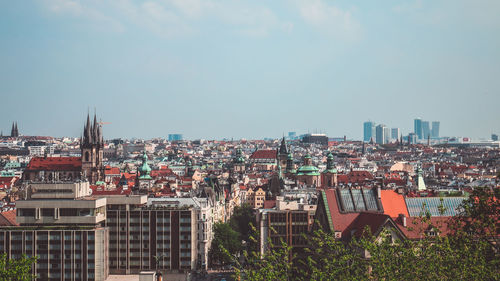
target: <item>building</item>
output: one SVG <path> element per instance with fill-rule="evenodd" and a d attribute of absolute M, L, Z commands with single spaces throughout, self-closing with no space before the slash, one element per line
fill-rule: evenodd
<path fill-rule="evenodd" d="M 292 253 L 301 254 L 307 246 L 307 241 L 303 234 L 308 233 L 312 226 L 311 220 L 309 218 L 309 212 L 306 210 L 279 210 L 263 209 L 258 213 L 257 220 L 257 224 L 259 228 L 259 233 L 260 237 L 259 242 L 261 256 L 272 247 L 281 247 L 282 241 L 287 243 L 288 246 L 292 247 Z"/>
<path fill-rule="evenodd" d="M 171 141 L 182 141 L 183 139 L 183 135 L 181 134 L 169 134 L 168 136 L 168 140 Z"/>
<path fill-rule="evenodd" d="M 363 127 L 364 131 L 364 135 L 363 140 L 365 142 L 371 142 L 369 141 L 373 138 L 375 138 L 375 123 L 370 121 L 366 121 L 368 122 L 364 122 Z"/>
<path fill-rule="evenodd" d="M 26 199 L 16 201 L 16 222 L 21 226 L 0 228 L 0 252 L 6 253 L 9 258 L 18 258 L 23 254 L 40 256 L 32 270 L 40 280 L 104 280 L 108 277 L 108 240 L 109 230 L 102 225 L 106 218 L 106 199 L 90 196 L 91 192 L 87 181 L 75 182 L 64 182 L 60 181 L 52 183 L 29 183 L 26 187 Z"/>
<path fill-rule="evenodd" d="M 422 129 L 423 139 L 427 140 L 431 135 L 430 126 L 429 121 L 422 121 Z"/>
<path fill-rule="evenodd" d="M 386 144 L 391 142 L 392 141 L 391 136 L 391 129 L 387 127 L 384 127 L 384 143 Z"/>
<path fill-rule="evenodd" d="M 307 134 L 303 136 L 302 141 L 304 143 L 311 143 L 318 144 L 326 146 L 328 145 L 328 137 L 325 135 L 327 134 Z"/>
<path fill-rule="evenodd" d="M 498 135 L 496 134 L 492 134 L 491 136 L 491 140 L 494 141 L 498 141 L 499 139 Z"/>
<path fill-rule="evenodd" d="M 28 146 L 28 150 L 31 157 L 32 156 L 41 157 L 45 155 L 50 155 L 54 154 L 55 149 L 54 146 L 50 145 L 51 146 L 47 146 L 43 145 L 45 146 Z"/>
<path fill-rule="evenodd" d="M 387 138 L 385 135 L 386 131 L 387 133 L 387 128 L 385 125 L 381 124 L 380 124 L 376 126 L 376 143 L 379 144 L 385 144 L 387 139 Z"/>
<path fill-rule="evenodd" d="M 398 140 L 400 135 L 400 129 L 398 128 L 392 128 L 391 131 L 391 139 L 394 140 Z"/>
<path fill-rule="evenodd" d="M 97 119 L 95 114 L 94 117 L 93 124 L 90 123 L 90 118 L 88 114 L 87 118 L 87 122 L 84 128 L 83 136 L 80 144 L 81 148 L 81 167 L 83 175 L 93 184 L 99 181 L 104 181 L 105 170 L 103 161 L 104 145 L 104 141 L 102 133 L 102 127 L 98 124 Z"/>
<path fill-rule="evenodd" d="M 158 269 L 165 271 L 181 271 L 194 269 L 196 265 L 197 249 L 196 241 L 197 233 L 196 214 L 192 206 L 181 206 L 180 201 L 174 201 L 169 204 L 161 204 L 157 202 L 147 206 L 147 195 L 126 196 L 105 196 L 108 201 L 106 226 L 109 230 L 109 271 L 113 274 L 136 274 L 142 271 L 156 270 L 156 257 L 159 261 Z"/>
<path fill-rule="evenodd" d="M 18 127 L 17 126 L 17 122 L 13 122 L 11 130 L 11 132 L 10 136 L 13 137 L 18 137 L 19 135 Z"/>
<path fill-rule="evenodd" d="M 321 186 L 321 175 L 318 168 L 312 164 L 312 159 L 310 154 L 306 154 L 303 165 L 298 169 L 295 175 L 296 180 L 301 183 L 311 186 Z"/>
<path fill-rule="evenodd" d="M 417 137 L 418 141 L 419 140 L 423 139 L 422 122 L 423 121 L 419 118 L 415 118 L 417 119 L 414 119 L 414 132 Z"/>
<path fill-rule="evenodd" d="M 440 128 L 440 122 L 438 121 L 433 121 L 432 124 L 431 134 L 431 138 L 438 139 L 440 136 L 440 132 L 439 134 Z"/>

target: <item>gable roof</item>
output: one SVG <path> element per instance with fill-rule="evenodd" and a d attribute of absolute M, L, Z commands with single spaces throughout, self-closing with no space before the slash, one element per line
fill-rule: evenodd
<path fill-rule="evenodd" d="M 47 171 L 81 171 L 82 163 L 80 157 L 33 157 L 30 162 L 26 168 L 26 171 L 40 171 L 38 170 Z"/>
<path fill-rule="evenodd" d="M 16 222 L 16 210 L 8 210 L 10 211 L 1 212 L 0 215 L 0 226 L 16 226 L 20 225 Z"/>
<path fill-rule="evenodd" d="M 384 209 L 384 213 L 394 218 L 399 216 L 399 214 L 403 214 L 407 217 L 409 216 L 405 200 L 403 195 L 399 194 L 392 190 L 381 190 L 381 201 Z"/>
<path fill-rule="evenodd" d="M 276 159 L 277 155 L 277 151 L 275 150 L 258 150 L 254 152 L 253 152 L 249 159 Z"/>

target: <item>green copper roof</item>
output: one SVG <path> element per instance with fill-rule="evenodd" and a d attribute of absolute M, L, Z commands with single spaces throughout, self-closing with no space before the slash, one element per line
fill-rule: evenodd
<path fill-rule="evenodd" d="M 338 173 L 337 169 L 327 169 L 322 172 L 324 173 Z"/>
<path fill-rule="evenodd" d="M 145 150 L 144 153 L 142 157 L 142 164 L 139 168 L 138 170 L 140 173 L 139 179 L 152 179 L 150 175 L 151 169 L 147 163 L 148 158 L 147 157 Z"/>
<path fill-rule="evenodd" d="M 330 151 L 327 156 L 328 159 L 333 159 L 334 158 L 332 153 Z"/>
<path fill-rule="evenodd" d="M 319 170 L 317 167 L 310 165 L 306 165 L 300 167 L 297 172 L 297 175 L 307 175 L 316 176 L 320 175 Z"/>
<path fill-rule="evenodd" d="M 309 159 L 311 159 L 311 155 L 310 154 L 306 154 L 304 158 Z"/>

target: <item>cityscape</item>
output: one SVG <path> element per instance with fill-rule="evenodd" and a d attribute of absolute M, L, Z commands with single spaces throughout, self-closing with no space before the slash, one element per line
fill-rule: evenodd
<path fill-rule="evenodd" d="M 75 281 L 204 281 L 415 280 L 500 280 L 500 82 L 500 2 L 489 0 L 378 2 L 307 0 L 251 1 L 189 0 L 86 1 L 74 0 L 32 0 L 0 2 L 0 222 L 0 280 Z"/>

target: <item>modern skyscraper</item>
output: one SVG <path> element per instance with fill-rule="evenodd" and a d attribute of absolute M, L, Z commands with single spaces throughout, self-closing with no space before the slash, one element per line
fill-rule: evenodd
<path fill-rule="evenodd" d="M 182 141 L 183 139 L 183 135 L 181 134 L 169 134 L 168 137 L 169 141 Z"/>
<path fill-rule="evenodd" d="M 437 138 L 435 139 L 439 138 L 439 134 L 440 122 L 438 121 L 433 121 L 432 123 L 431 136 L 433 138 Z"/>
<path fill-rule="evenodd" d="M 363 125 L 364 131 L 364 139 L 363 137 L 364 142 L 369 142 L 374 136 L 375 127 L 375 123 L 370 121 L 366 121 L 368 122 L 364 122 L 364 127 Z"/>
<path fill-rule="evenodd" d="M 400 129 L 398 128 L 392 128 L 391 131 L 391 137 L 393 140 L 397 140 L 399 138 L 400 134 Z"/>
<path fill-rule="evenodd" d="M 492 141 L 498 141 L 499 140 L 499 136 L 496 134 L 492 134 L 491 137 Z"/>
<path fill-rule="evenodd" d="M 392 141 L 391 136 L 391 129 L 387 127 L 384 127 L 384 143 L 390 143 Z"/>
<path fill-rule="evenodd" d="M 430 133 L 430 128 L 429 121 L 422 121 L 422 129 L 423 139 L 427 140 L 430 136 L 431 132 Z"/>
<path fill-rule="evenodd" d="M 414 132 L 417 137 L 417 139 L 422 139 L 423 137 L 422 124 L 422 120 L 420 118 L 416 118 L 414 121 Z"/>
<path fill-rule="evenodd" d="M 386 126 L 382 124 L 381 124 L 377 126 L 376 127 L 376 143 L 379 144 L 385 144 L 386 138 L 385 134 L 387 130 L 386 131 Z"/>

